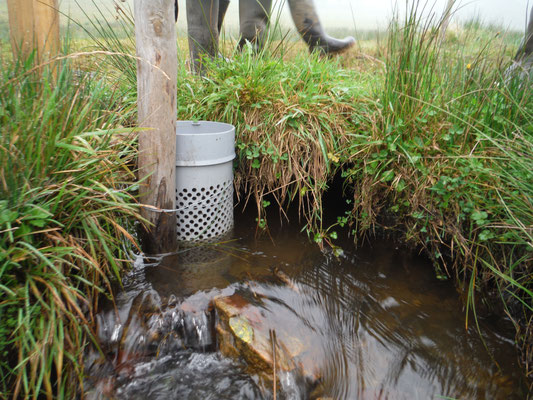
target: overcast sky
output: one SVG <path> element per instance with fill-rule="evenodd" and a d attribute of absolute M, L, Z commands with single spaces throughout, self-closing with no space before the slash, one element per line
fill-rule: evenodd
<path fill-rule="evenodd" d="M 394 4 L 398 5 L 399 9 L 405 9 L 405 0 L 314 0 L 322 21 L 326 28 L 334 27 L 363 29 L 384 28 L 392 15 Z M 529 6 L 533 5 L 533 0 L 458 0 L 459 10 L 456 15 L 456 19 L 464 20 L 478 15 L 482 21 L 499 24 L 506 28 L 523 31 L 526 24 L 526 12 Z M 238 26 L 238 0 L 232 0 L 225 23 L 234 27 Z M 78 16 L 80 12 L 76 12 L 75 0 L 59 0 L 61 10 Z M 418 0 L 434 5 L 435 10 L 442 12 L 448 0 Z M 184 0 L 180 0 L 180 12 L 179 27 L 186 29 Z M 282 13 L 284 26 L 293 27 L 289 12 L 286 8 Z M 93 0 L 78 0 L 78 3 L 90 10 Z M 7 13 L 6 0 L 0 0 L 0 13 Z M 111 8 L 114 0 L 94 0 Z M 285 0 L 272 0 L 278 4 Z M 125 0 L 132 5 L 134 0 Z"/>
<path fill-rule="evenodd" d="M 384 27 L 392 15 L 394 4 L 398 4 L 399 9 L 405 9 L 405 0 L 315 0 L 315 4 L 326 27 L 354 27 L 354 22 L 357 29 L 370 29 L 378 27 Z M 478 15 L 483 21 L 497 23 L 509 28 L 517 30 L 524 30 L 526 22 L 526 13 L 529 4 L 533 4 L 533 0 L 458 0 L 459 8 L 456 18 L 465 19 Z M 232 0 L 226 22 L 233 25 L 238 23 L 238 0 Z M 443 11 L 448 0 L 427 0 L 428 4 L 434 4 L 435 10 Z M 290 24 L 290 13 L 284 9 L 283 14 L 284 23 Z M 182 4 L 186 0 L 179 0 Z M 183 12 L 180 17 L 184 18 Z M 185 23 L 183 19 L 180 23 Z M 184 6 L 180 9 L 185 10 Z"/>
<path fill-rule="evenodd" d="M 391 15 L 394 5 L 397 4 L 399 9 L 405 9 L 405 0 L 315 0 L 316 5 L 322 10 L 328 23 L 335 19 L 341 18 L 345 21 L 348 12 L 344 10 L 352 10 L 355 18 L 356 25 L 366 28 L 380 23 L 384 23 Z M 483 21 L 494 22 L 516 29 L 523 29 L 525 25 L 526 12 L 528 8 L 528 0 L 458 0 L 458 5 L 457 18 L 466 18 L 479 15 Z M 448 0 L 435 0 L 431 1 L 427 1 L 429 9 L 434 3 L 434 10 L 441 12 L 445 7 Z"/>

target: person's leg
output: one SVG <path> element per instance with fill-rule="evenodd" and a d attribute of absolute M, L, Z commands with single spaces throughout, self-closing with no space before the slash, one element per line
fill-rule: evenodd
<path fill-rule="evenodd" d="M 218 45 L 219 33 L 218 29 L 219 7 L 219 0 L 187 0 L 186 5 L 189 44 L 191 61 L 195 72 L 201 72 L 202 68 L 201 63 L 201 56 L 215 57 L 218 53 Z"/>
<path fill-rule="evenodd" d="M 310 51 L 318 50 L 327 54 L 331 54 L 341 52 L 351 47 L 356 43 L 354 37 L 347 37 L 341 40 L 328 36 L 323 29 L 314 4 L 313 0 L 288 0 L 293 20 L 298 31 L 309 47 Z"/>
<path fill-rule="evenodd" d="M 265 36 L 268 25 L 272 4 L 272 0 L 240 0 L 239 5 L 240 34 L 241 38 L 239 42 L 240 49 L 248 41 L 254 44 L 255 48 L 262 48 L 264 44 Z"/>
<path fill-rule="evenodd" d="M 229 0 L 219 0 L 219 4 L 218 21 L 218 32 L 220 33 L 225 16 L 230 2 Z"/>

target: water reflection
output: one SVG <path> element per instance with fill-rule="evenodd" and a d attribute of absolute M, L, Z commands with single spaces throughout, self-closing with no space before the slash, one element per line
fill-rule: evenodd
<path fill-rule="evenodd" d="M 263 321 L 263 329 L 274 330 L 280 341 L 280 349 L 293 355 L 294 371 L 277 375 L 282 388 L 277 398 L 392 399 L 430 399 L 443 397 L 477 399 L 502 399 L 525 398 L 525 391 L 512 340 L 496 333 L 488 322 L 480 321 L 487 351 L 477 332 L 465 331 L 464 314 L 457 294 L 450 283 L 436 280 L 431 267 L 425 260 L 388 243 L 374 242 L 372 246 L 352 251 L 346 245 L 343 257 L 324 254 L 297 234 L 284 229 L 277 236 L 256 239 L 252 230 L 242 227 L 235 234 L 237 240 L 190 250 L 164 260 L 160 266 L 146 266 L 138 262 L 134 271 L 124 283 L 125 289 L 118 298 L 117 307 L 102 311 L 99 317 L 99 337 L 104 345 L 102 354 L 94 351 L 87 358 L 92 398 L 146 399 L 253 399 L 272 398 L 271 388 L 248 370 L 245 364 L 225 358 L 217 352 L 215 328 L 217 317 L 211 303 L 212 298 L 237 294 L 252 300 Z M 276 267 L 288 278 L 277 276 Z"/>
<path fill-rule="evenodd" d="M 476 332 L 465 332 L 461 306 L 452 288 L 435 280 L 426 266 L 415 260 L 403 265 L 400 255 L 388 248 L 378 248 L 368 254 L 360 254 L 360 260 L 355 263 L 350 259 L 336 260 L 328 259 L 316 268 L 306 270 L 296 276 L 297 281 L 301 282 L 302 292 L 312 303 L 297 297 L 297 313 L 306 325 L 312 321 L 312 325 L 322 327 L 319 332 L 322 354 L 324 392 L 335 398 L 434 398 L 438 396 L 448 396 L 458 398 L 520 398 L 516 383 L 515 352 L 509 342 L 496 336 L 486 327 L 483 335 L 505 372 L 500 374 Z"/>

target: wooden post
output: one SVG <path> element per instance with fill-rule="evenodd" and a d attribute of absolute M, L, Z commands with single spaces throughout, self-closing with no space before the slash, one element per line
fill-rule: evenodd
<path fill-rule="evenodd" d="M 138 127 L 149 128 L 139 133 L 139 178 L 144 180 L 140 190 L 140 200 L 143 204 L 167 210 L 175 210 L 175 176 L 177 101 L 177 54 L 176 31 L 174 17 L 174 0 L 135 0 L 134 4 L 137 57 Z M 176 245 L 176 212 L 157 212 L 148 207 L 143 207 L 142 215 L 154 225 L 143 234 L 143 247 L 146 252 L 153 254 L 174 250 Z"/>
<path fill-rule="evenodd" d="M 43 62 L 57 55 L 59 51 L 59 13 L 57 0 L 7 0 L 8 7 L 10 34 L 11 43 L 15 59 L 22 57 L 26 59 L 35 48 L 37 57 L 37 62 Z"/>

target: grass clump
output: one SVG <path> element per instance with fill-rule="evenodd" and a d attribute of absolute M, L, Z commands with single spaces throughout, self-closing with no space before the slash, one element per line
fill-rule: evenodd
<path fill-rule="evenodd" d="M 472 27 L 465 33 L 463 44 L 453 44 L 463 50 L 459 54 L 439 45 L 436 25 L 420 18 L 416 3 L 403 22 L 396 21 L 391 25 L 386 53 L 384 79 L 375 89 L 376 107 L 368 112 L 372 119 L 364 122 L 359 139 L 350 144 L 353 154 L 344 173 L 355 193 L 353 220 L 357 227 L 356 235 L 383 221 L 383 217 L 392 217 L 396 228 L 404 233 L 407 240 L 423 246 L 435 262 L 438 277 L 452 276 L 466 292 L 468 310 L 476 312 L 476 307 L 488 301 L 511 317 L 517 329 L 517 339 L 524 347 L 524 361 L 530 375 L 533 366 L 531 329 L 533 305 L 533 277 L 531 267 L 533 260 L 533 152 L 533 105 L 531 87 L 519 78 L 505 74 L 512 52 L 496 44 L 501 33 L 482 31 L 488 41 L 472 47 L 469 43 Z M 371 141 L 364 132 L 370 132 Z M 494 303 L 499 296 L 503 301 Z"/>
<path fill-rule="evenodd" d="M 120 276 L 124 266 L 124 240 L 134 240 L 124 228 L 128 218 L 138 217 L 130 190 L 134 177 L 127 166 L 134 154 L 126 135 L 117 140 L 117 129 L 128 110 L 122 109 L 113 88 L 99 80 L 72 69 L 68 59 L 55 64 L 57 79 L 50 69 L 34 71 L 32 58 L 16 63 L 2 62 L 0 81 L 0 364 L 0 398 L 74 398 L 77 388 L 82 387 L 83 371 L 82 353 L 85 343 L 93 337 L 92 327 L 99 294 L 109 292 L 111 278 Z"/>
<path fill-rule="evenodd" d="M 180 119 L 204 119 L 228 122 L 236 126 L 238 155 L 239 155 L 236 184 L 257 201 L 259 221 L 263 218 L 263 198 L 267 193 L 273 195 L 280 206 L 287 201 L 297 200 L 312 229 L 321 229 L 321 199 L 330 178 L 339 165 L 340 152 L 346 145 L 348 138 L 344 133 L 349 129 L 355 109 L 354 103 L 359 102 L 365 90 L 357 73 L 349 71 L 340 71 L 337 64 L 323 61 L 316 57 L 303 56 L 288 63 L 266 51 L 255 55 L 250 48 L 240 53 L 235 54 L 231 62 L 213 61 L 208 67 L 208 72 L 205 77 L 192 76 L 182 67 L 178 92 L 178 114 Z"/>

